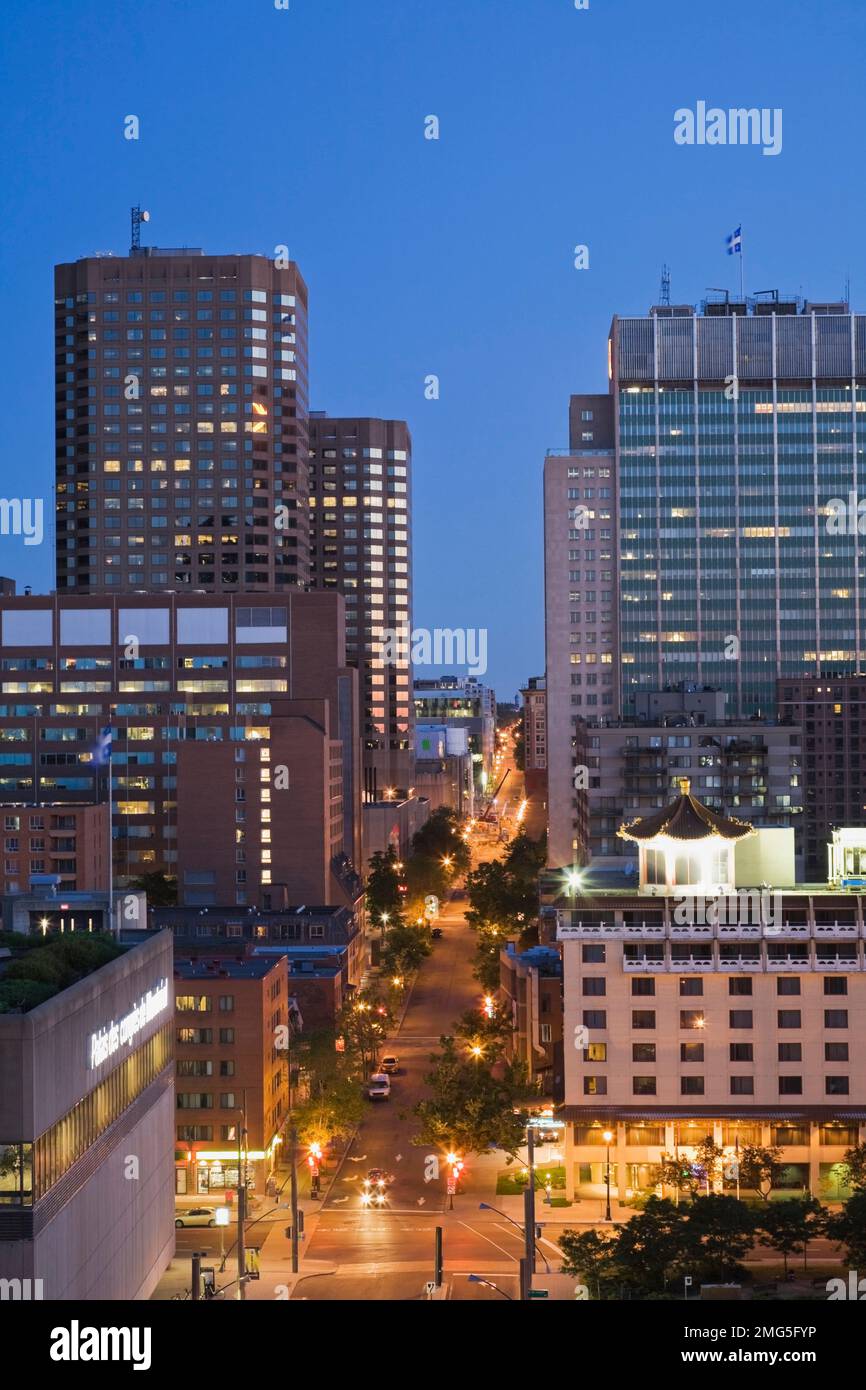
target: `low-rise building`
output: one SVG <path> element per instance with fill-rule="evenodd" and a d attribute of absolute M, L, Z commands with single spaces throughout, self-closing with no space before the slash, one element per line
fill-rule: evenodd
<path fill-rule="evenodd" d="M 32 1007 L 47 974 L 37 966 L 38 947 L 20 957 L 25 974 L 15 973 L 16 951 L 4 948 L 0 972 L 0 1279 L 31 1281 L 29 1296 L 63 1302 L 148 1300 L 174 1254 L 172 1179 L 174 1111 L 172 997 L 172 940 L 166 932 L 146 936 L 127 951 L 78 931 L 41 947 L 82 978 Z"/>
<path fill-rule="evenodd" d="M 244 1152 L 250 1185 L 261 1192 L 275 1165 L 288 1112 L 289 1080 L 289 996 L 287 963 L 284 955 L 233 957 L 223 955 L 175 957 L 174 988 L 176 1062 L 176 1157 L 175 1190 L 179 1195 L 221 1193 L 237 1188 L 239 1157 Z"/>
<path fill-rule="evenodd" d="M 108 813 L 106 804 L 6 803 L 0 809 L 3 828 L 3 854 L 0 863 L 0 895 L 29 891 L 33 882 L 52 876 L 61 892 L 87 892 L 105 887 L 108 879 Z"/>
<path fill-rule="evenodd" d="M 167 928 L 172 932 L 178 953 L 231 951 L 242 954 L 254 947 L 274 948 L 292 960 L 296 954 L 322 951 L 339 961 L 344 990 L 358 987 L 365 968 L 365 941 L 357 916 L 350 909 L 302 905 L 273 911 L 208 908 L 163 907 L 151 910 L 154 928 Z"/>
<path fill-rule="evenodd" d="M 405 798 L 397 797 L 396 790 L 393 799 L 389 797 L 364 803 L 362 809 L 364 854 L 368 865 L 375 852 L 385 853 L 392 847 L 401 859 L 408 855 L 412 839 L 429 818 L 431 806 L 426 797 L 416 796 Z"/>
<path fill-rule="evenodd" d="M 443 676 L 439 678 L 416 680 L 414 684 L 414 696 L 416 736 L 422 736 L 427 728 L 442 728 L 465 731 L 468 751 L 474 761 L 476 789 L 481 789 L 482 773 L 491 776 L 495 749 L 496 717 L 496 700 L 494 690 L 474 677 Z"/>
<path fill-rule="evenodd" d="M 539 1084 L 544 1095 L 559 1101 L 563 1100 L 563 1050 L 562 959 L 560 950 L 549 946 L 537 946 L 520 952 L 511 942 L 500 953 L 500 1000 L 511 1013 L 512 1035 L 507 1054 L 525 1063 L 530 1080 Z"/>

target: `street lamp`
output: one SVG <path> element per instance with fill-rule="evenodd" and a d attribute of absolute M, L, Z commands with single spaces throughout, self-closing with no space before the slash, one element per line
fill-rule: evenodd
<path fill-rule="evenodd" d="M 612 1219 L 611 1212 L 610 1187 L 610 1150 L 613 1139 L 613 1133 L 608 1130 L 604 1130 L 602 1137 L 606 1145 L 607 1156 L 606 1163 L 606 1214 L 605 1218 L 609 1223 Z"/>
<path fill-rule="evenodd" d="M 474 1274 L 468 1274 L 468 1282 L 473 1282 L 484 1285 L 491 1288 L 502 1296 L 510 1301 L 514 1301 L 513 1297 L 505 1292 L 492 1282 Z"/>

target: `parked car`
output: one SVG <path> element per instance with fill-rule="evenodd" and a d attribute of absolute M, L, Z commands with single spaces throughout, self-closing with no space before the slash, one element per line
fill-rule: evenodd
<path fill-rule="evenodd" d="M 371 1076 L 367 1083 L 367 1095 L 370 1100 L 386 1100 L 390 1099 L 391 1089 L 391 1084 L 388 1075 L 384 1073 L 376 1073 Z"/>
<path fill-rule="evenodd" d="M 175 1224 L 177 1228 L 189 1227 L 215 1227 L 215 1209 L 210 1207 L 189 1208 L 176 1218 Z"/>
<path fill-rule="evenodd" d="M 380 1064 L 380 1072 L 389 1075 L 396 1074 L 399 1069 L 399 1059 L 396 1055 L 390 1054 L 383 1057 Z"/>

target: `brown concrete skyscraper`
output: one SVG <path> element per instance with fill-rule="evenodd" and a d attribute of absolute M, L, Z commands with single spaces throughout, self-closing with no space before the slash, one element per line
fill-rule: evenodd
<path fill-rule="evenodd" d="M 158 590 L 219 592 L 281 591 L 306 584 L 309 576 L 307 441 L 307 289 L 296 265 L 257 255 L 206 255 L 201 250 L 137 247 L 127 257 L 89 257 L 55 267 L 56 501 L 57 591 L 82 594 Z"/>
<path fill-rule="evenodd" d="M 312 412 L 309 421 L 311 586 L 339 591 L 346 600 L 346 661 L 359 669 L 365 799 L 374 800 L 389 788 L 406 793 L 414 782 L 414 724 L 408 639 L 412 623 L 411 520 L 411 436 L 405 421 L 362 418 L 333 418 L 322 412 Z M 387 633 L 406 633 L 405 647 L 394 640 L 394 659 L 387 659 Z"/>

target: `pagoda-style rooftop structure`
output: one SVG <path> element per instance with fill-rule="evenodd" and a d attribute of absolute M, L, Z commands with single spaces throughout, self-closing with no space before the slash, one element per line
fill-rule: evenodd
<path fill-rule="evenodd" d="M 680 779 L 680 795 L 668 805 L 655 813 L 621 826 L 617 833 L 619 837 L 636 842 L 639 847 L 639 891 L 652 895 L 693 893 L 711 896 L 734 891 L 734 850 L 736 842 L 756 833 L 750 824 L 714 813 L 691 794 L 689 778 Z"/>

